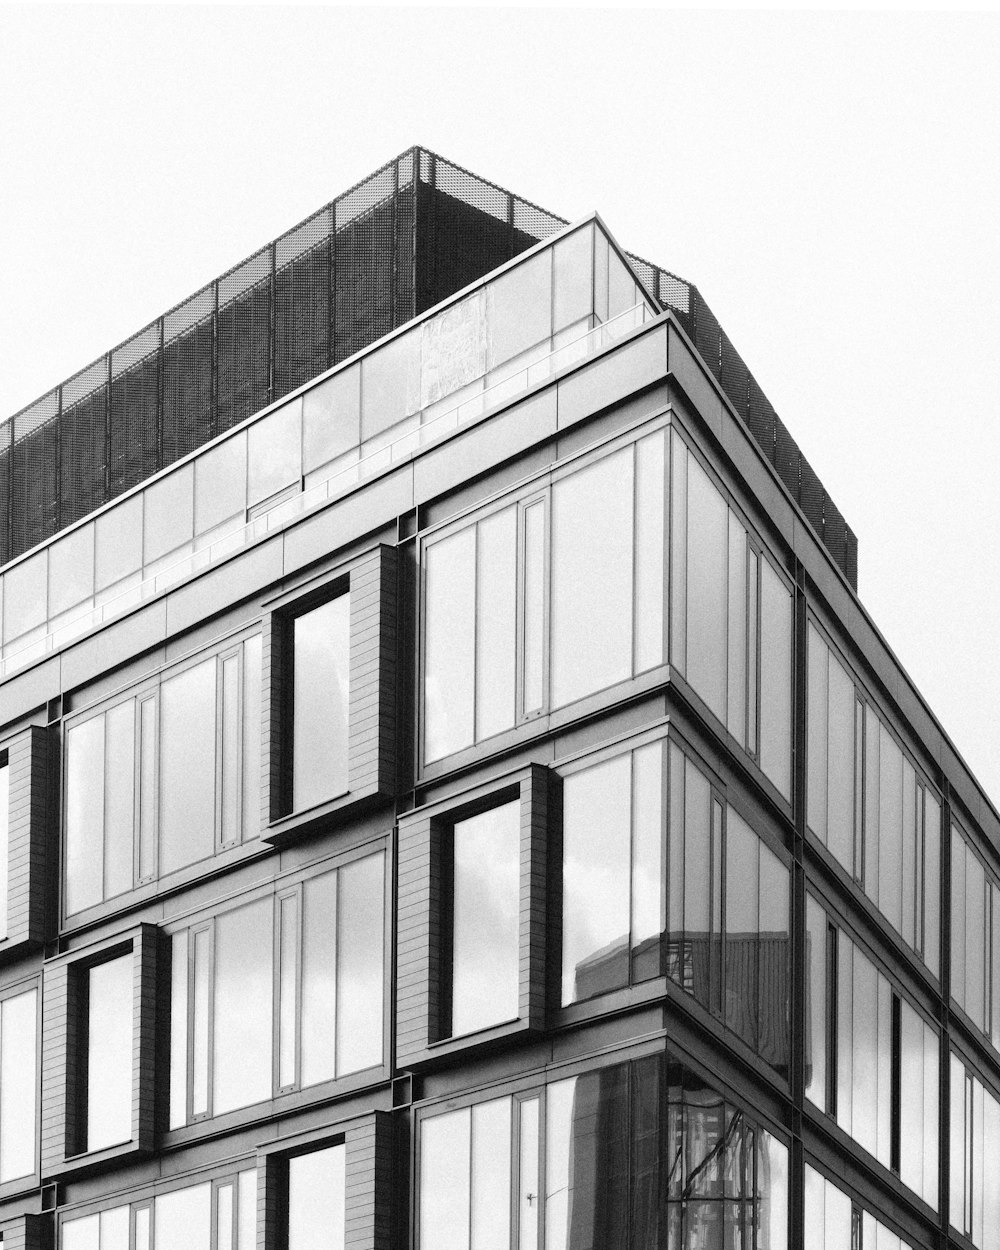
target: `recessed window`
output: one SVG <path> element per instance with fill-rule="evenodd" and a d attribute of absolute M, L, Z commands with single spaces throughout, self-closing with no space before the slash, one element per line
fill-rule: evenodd
<path fill-rule="evenodd" d="M 292 809 L 298 812 L 341 794 L 348 789 L 348 734 L 350 647 L 350 594 L 344 593 L 292 619 Z"/>
<path fill-rule="evenodd" d="M 133 953 L 129 953 L 81 971 L 82 1009 L 86 1041 L 82 1055 L 85 1077 L 78 1083 L 82 1103 L 79 1121 L 79 1149 L 89 1152 L 129 1141 L 132 1136 L 133 1007 Z"/>
<path fill-rule="evenodd" d="M 345 1243 L 345 1180 L 346 1146 L 342 1143 L 293 1157 L 288 1160 L 287 1231 L 287 1250 L 343 1250 Z"/>
<path fill-rule="evenodd" d="M 451 1035 L 467 1034 L 518 1017 L 520 868 L 520 803 L 516 800 L 455 823 L 452 837 L 450 1027 Z"/>
<path fill-rule="evenodd" d="M 35 1170 L 36 1123 L 36 1074 L 37 990 L 33 988 L 25 992 L 14 993 L 0 1001 L 0 1184 L 33 1174 Z"/>

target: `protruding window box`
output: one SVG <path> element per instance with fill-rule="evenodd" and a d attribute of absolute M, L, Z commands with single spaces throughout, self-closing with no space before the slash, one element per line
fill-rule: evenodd
<path fill-rule="evenodd" d="M 437 1061 L 458 1051 L 544 1028 L 547 978 L 548 831 L 558 783 L 545 767 L 533 765 L 412 813 L 399 822 L 396 1045 L 398 1065 L 408 1068 Z"/>
<path fill-rule="evenodd" d="M 45 728 L 34 726 L 0 743 L 0 958 L 7 952 L 40 946 L 44 942 L 48 905 L 47 830 L 50 824 L 50 734 Z"/>
<path fill-rule="evenodd" d="M 381 545 L 331 575 L 288 594 L 272 604 L 264 623 L 264 678 L 263 711 L 266 763 L 263 789 L 264 839 L 276 845 L 304 834 L 335 815 L 393 795 L 395 786 L 397 613 L 396 608 L 396 549 Z"/>

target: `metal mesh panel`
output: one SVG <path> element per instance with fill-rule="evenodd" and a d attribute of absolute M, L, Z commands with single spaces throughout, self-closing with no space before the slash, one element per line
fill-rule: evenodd
<path fill-rule="evenodd" d="M 43 541 L 57 531 L 59 526 L 58 509 L 58 394 L 54 391 L 18 415 L 15 425 L 11 464 L 11 546 L 15 553 L 24 551 Z"/>
<path fill-rule="evenodd" d="M 434 170 L 434 186 L 448 196 L 460 200 L 483 213 L 489 214 L 505 224 L 512 220 L 512 194 L 497 187 L 440 158 L 436 158 Z"/>
<path fill-rule="evenodd" d="M 215 292 L 214 284 L 195 295 L 164 317 L 164 344 L 162 354 L 162 466 L 168 465 L 192 451 L 215 434 L 213 389 L 215 328 L 214 324 Z"/>
<path fill-rule="evenodd" d="M 848 528 L 843 516 L 831 499 L 827 497 L 825 501 L 823 536 L 824 542 L 833 557 L 842 568 L 847 572 L 848 543 Z"/>
<path fill-rule="evenodd" d="M 799 465 L 800 451 L 780 418 L 775 417 L 775 467 L 780 477 L 795 499 L 798 500 L 799 478 Z"/>
<path fill-rule="evenodd" d="M 687 328 L 690 311 L 691 291 L 690 284 L 664 270 L 658 270 L 658 278 L 656 294 L 661 304 L 671 309 L 680 317 Z"/>
<path fill-rule="evenodd" d="M 846 548 L 842 567 L 851 586 L 857 589 L 858 577 L 858 544 L 856 536 L 850 527 L 846 527 Z"/>
<path fill-rule="evenodd" d="M 159 352 L 160 326 L 158 322 L 114 351 L 111 357 L 111 388 L 108 433 L 108 498 L 114 498 L 154 473 L 159 468 Z"/>
<path fill-rule="evenodd" d="M 720 376 L 720 351 L 721 327 L 700 294 L 695 293 L 692 312 L 693 336 L 696 348 L 716 378 Z"/>
<path fill-rule="evenodd" d="M 276 243 L 274 367 L 274 398 L 279 398 L 328 367 L 331 349 L 331 210 L 325 209 Z"/>
<path fill-rule="evenodd" d="M 805 457 L 800 454 L 799 469 L 799 492 L 798 501 L 807 518 L 819 537 L 823 537 L 825 491 L 817 475 Z"/>
<path fill-rule="evenodd" d="M 272 248 L 265 248 L 219 280 L 217 416 L 219 433 L 232 427 L 267 405 L 270 397 L 271 277 Z"/>
<path fill-rule="evenodd" d="M 748 400 L 747 425 L 754 438 L 770 462 L 774 464 L 775 452 L 775 427 L 776 415 L 769 401 L 754 378 L 750 376 L 748 380 Z"/>
<path fill-rule="evenodd" d="M 106 449 L 107 391 L 104 385 L 67 407 L 64 387 L 64 405 L 60 425 L 60 526 L 69 525 L 85 516 L 106 501 Z"/>
<path fill-rule="evenodd" d="M 720 336 L 721 361 L 720 366 L 720 383 L 726 395 L 740 416 L 746 419 L 749 406 L 748 388 L 749 384 L 749 371 L 726 334 L 721 331 Z"/>
<path fill-rule="evenodd" d="M 383 198 L 362 214 L 355 213 L 348 225 L 338 229 L 334 239 L 335 306 L 334 334 L 334 361 L 339 362 L 395 328 L 392 267 L 395 235 L 395 206 L 391 198 Z M 381 187 L 377 182 L 372 190 L 378 191 Z"/>

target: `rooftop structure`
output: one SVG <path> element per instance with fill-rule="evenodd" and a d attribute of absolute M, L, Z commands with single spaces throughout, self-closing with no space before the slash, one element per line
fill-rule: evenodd
<path fill-rule="evenodd" d="M 568 225 L 416 148 L 204 292 L 101 363 L 97 389 L 55 388 L 45 422 L 14 417 L 6 465 L 11 517 L 47 519 L 2 569 L 3 654 L 0 658 L 0 1233 L 4 1250 L 694 1250 L 735 1245 L 747 1250 L 994 1250 L 1000 1202 L 987 1162 L 1000 1152 L 1000 820 L 856 598 L 851 535 L 762 398 L 693 287 L 626 254 L 599 215 Z M 87 428 L 91 474 L 62 473 L 64 453 Z"/>

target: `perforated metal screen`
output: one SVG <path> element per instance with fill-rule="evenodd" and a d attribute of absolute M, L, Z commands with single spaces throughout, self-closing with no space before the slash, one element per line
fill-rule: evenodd
<path fill-rule="evenodd" d="M 10 560 L 404 323 L 565 226 L 568 222 L 423 149 L 413 147 L 59 387 L 0 426 L 0 562 Z M 858 544 L 695 287 L 639 257 L 630 258 L 647 291 L 677 315 L 727 396 L 855 587 Z"/>

